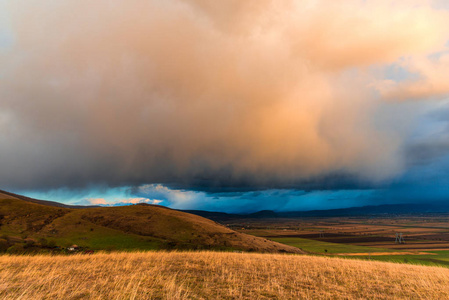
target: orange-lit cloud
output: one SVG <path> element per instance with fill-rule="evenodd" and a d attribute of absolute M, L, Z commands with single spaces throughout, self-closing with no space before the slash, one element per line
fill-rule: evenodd
<path fill-rule="evenodd" d="M 395 124 L 377 126 L 375 120 L 379 107 L 386 105 L 376 91 L 389 98 L 399 93 L 406 98 L 432 93 L 427 83 L 390 83 L 386 89 L 383 66 L 398 64 L 406 59 L 434 83 L 446 69 L 426 69 L 425 56 L 444 50 L 449 37 L 449 13 L 436 9 L 432 1 L 291 1 L 258 0 L 213 2 L 198 0 L 142 1 L 59 1 L 15 0 L 8 3 L 14 42 L 10 49 L 1 53 L 0 62 L 4 68 L 0 83 L 0 125 L 11 129 L 0 131 L 8 145 L 0 151 L 0 168 L 18 170 L 2 176 L 2 180 L 12 185 L 27 186 L 37 177 L 54 186 L 75 184 L 104 183 L 187 182 L 198 179 L 218 184 L 248 179 L 253 184 L 290 183 L 339 172 L 355 175 L 370 181 L 380 181 L 395 175 L 403 168 L 400 151 L 403 141 L 401 133 L 394 130 Z M 434 86 L 437 91 L 446 92 L 448 87 L 442 82 Z"/>
<path fill-rule="evenodd" d="M 435 58 L 431 59 L 427 58 L 423 58 L 404 61 L 401 65 L 413 74 L 417 75 L 417 78 L 405 80 L 400 82 L 396 82 L 391 80 L 386 80 L 379 83 L 378 87 L 383 97 L 387 99 L 394 100 L 425 99 L 431 99 L 440 98 L 449 95 L 449 82 L 447 79 L 449 72 L 449 54 L 443 54 Z"/>
<path fill-rule="evenodd" d="M 117 200 L 113 202 L 109 200 L 107 200 L 103 198 L 88 198 L 79 203 L 91 205 L 102 205 L 106 206 L 115 205 L 120 204 L 118 205 L 135 204 L 143 203 L 150 204 L 158 204 L 162 202 L 162 200 L 153 200 L 145 198 L 128 198 Z"/>

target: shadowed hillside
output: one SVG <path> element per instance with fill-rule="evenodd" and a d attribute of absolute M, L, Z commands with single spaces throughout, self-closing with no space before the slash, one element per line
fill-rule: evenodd
<path fill-rule="evenodd" d="M 138 249 L 142 250 L 161 249 L 180 249 L 191 250 L 196 249 L 235 250 L 265 252 L 278 252 L 301 253 L 299 249 L 260 238 L 236 232 L 215 222 L 202 217 L 155 205 L 137 205 L 118 207 L 103 207 L 75 208 L 62 207 L 55 205 L 45 205 L 45 201 L 36 202 L 29 198 L 21 199 L 16 195 L 8 193 L 0 193 L 0 251 L 14 253 L 61 249 L 75 244 L 81 248 L 99 250 L 125 250 Z"/>

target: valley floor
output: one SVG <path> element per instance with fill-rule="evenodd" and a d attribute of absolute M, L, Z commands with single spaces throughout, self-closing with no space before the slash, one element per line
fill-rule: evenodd
<path fill-rule="evenodd" d="M 363 298 L 376 299 L 414 299 L 418 298 L 435 299 L 449 299 L 449 268 L 433 267 L 299 255 L 290 255 L 206 252 L 145 252 L 143 253 L 121 253 L 65 256 L 0 256 L 0 299 L 253 299 L 359 299 Z"/>

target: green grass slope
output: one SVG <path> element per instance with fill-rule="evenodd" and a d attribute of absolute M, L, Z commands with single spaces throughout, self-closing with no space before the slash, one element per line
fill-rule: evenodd
<path fill-rule="evenodd" d="M 169 249 L 195 250 L 200 249 L 223 250 L 239 250 L 246 251 L 302 253 L 300 249 L 261 238 L 239 233 L 206 218 L 155 205 L 137 205 L 118 207 L 110 207 L 72 208 L 46 205 L 17 198 L 8 194 L 0 193 L 0 252 L 16 253 L 21 252 L 57 251 L 74 244 L 87 249 L 98 250 L 148 250 Z"/>

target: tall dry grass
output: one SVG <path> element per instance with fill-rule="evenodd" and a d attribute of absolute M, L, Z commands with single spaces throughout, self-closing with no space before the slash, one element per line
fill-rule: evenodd
<path fill-rule="evenodd" d="M 206 252 L 170 253 L 152 253 L 130 253 L 98 254 L 87 256 L 0 256 L 0 298 L 5 299 L 302 299 L 313 298 L 378 299 L 402 298 L 449 299 L 449 268 L 431 267 L 319 257 L 288 255 L 226 253 Z"/>

